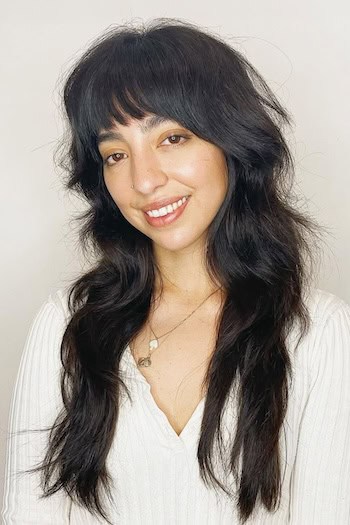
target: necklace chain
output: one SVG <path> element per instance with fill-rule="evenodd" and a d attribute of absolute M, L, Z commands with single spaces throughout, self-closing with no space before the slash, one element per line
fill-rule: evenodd
<path fill-rule="evenodd" d="M 153 330 L 149 321 L 148 322 L 152 333 L 155 337 L 155 339 L 150 339 L 148 345 L 149 343 L 149 351 L 147 357 L 140 357 L 137 361 L 137 365 L 140 367 L 147 367 L 151 366 L 151 350 L 153 350 L 152 354 L 160 345 L 159 340 L 160 338 L 166 336 L 172 332 L 182 324 L 198 310 L 202 304 L 210 298 L 216 292 L 222 288 L 220 287 L 203 300 L 196 308 L 179 323 L 173 328 L 160 336 L 156 336 Z"/>

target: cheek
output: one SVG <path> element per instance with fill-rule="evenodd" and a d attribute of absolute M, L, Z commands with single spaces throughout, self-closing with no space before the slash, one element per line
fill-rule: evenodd
<path fill-rule="evenodd" d="M 214 179 L 215 177 L 213 173 L 217 168 L 216 167 L 212 157 L 208 156 L 208 152 L 206 155 L 199 156 L 184 164 L 179 168 L 178 173 L 182 175 L 183 180 L 191 185 L 192 182 L 195 187 L 201 187 L 209 182 L 210 179 Z"/>
<path fill-rule="evenodd" d="M 124 208 L 126 203 L 125 194 L 125 189 L 122 188 L 114 182 L 113 182 L 107 178 L 105 178 L 105 186 L 108 193 L 119 209 Z"/>
<path fill-rule="evenodd" d="M 227 189 L 227 166 L 225 158 L 223 160 L 222 155 L 215 154 L 210 156 L 208 154 L 197 163 L 197 174 L 198 182 L 206 186 L 211 186 L 213 189 L 216 188 L 221 191 Z"/>
<path fill-rule="evenodd" d="M 105 185 L 108 193 L 115 204 L 118 207 L 119 211 L 128 222 L 137 228 L 137 221 L 134 220 L 133 215 L 133 211 L 130 207 L 130 201 L 128 200 L 130 196 L 129 192 L 124 187 L 120 187 L 120 185 L 112 184 L 109 180 L 105 181 Z"/>

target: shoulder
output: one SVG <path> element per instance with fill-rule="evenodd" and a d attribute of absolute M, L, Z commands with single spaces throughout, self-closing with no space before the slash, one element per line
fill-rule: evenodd
<path fill-rule="evenodd" d="M 69 315 L 67 299 L 67 293 L 62 288 L 49 294 L 46 299 L 42 302 L 35 315 L 28 330 L 19 365 L 17 380 L 21 394 L 26 395 L 30 391 L 28 398 L 34 399 L 39 393 L 48 396 L 52 392 L 56 395 L 59 383 L 59 374 L 61 370 L 60 350 L 63 336 L 66 328 Z M 47 378 L 57 378 L 56 388 L 51 388 L 53 384 L 47 385 Z M 35 377 L 35 382 L 32 378 Z"/>
<path fill-rule="evenodd" d="M 68 289 L 64 288 L 60 288 L 50 293 L 45 302 L 43 306 L 48 306 L 56 310 L 58 316 L 67 320 L 70 316 L 68 304 Z"/>
<path fill-rule="evenodd" d="M 349 321 L 350 311 L 350 306 L 345 300 L 330 292 L 319 288 L 313 288 L 303 293 L 303 301 L 309 316 L 310 321 L 309 328 L 301 341 L 305 345 L 313 345 L 316 341 L 325 332 L 323 331 L 332 326 L 341 330 L 347 330 Z M 297 341 L 300 334 L 300 326 L 296 322 L 289 336 L 291 342 Z"/>
<path fill-rule="evenodd" d="M 331 319 L 341 313 L 348 314 L 350 311 L 350 307 L 348 303 L 338 296 L 328 291 L 318 288 L 314 288 L 305 294 L 305 304 L 310 314 L 312 322 L 322 325 L 326 324 Z"/>
<path fill-rule="evenodd" d="M 350 306 L 344 299 L 326 290 L 315 288 L 305 298 L 305 305 L 310 315 L 310 337 L 313 342 L 320 346 L 327 346 L 331 342 L 334 348 L 339 347 L 348 352 L 347 344 L 349 343 L 350 321 Z M 331 337 L 332 341 L 329 340 Z"/>
<path fill-rule="evenodd" d="M 27 338 L 27 345 L 37 348 L 50 345 L 62 337 L 64 331 L 67 326 L 70 316 L 68 305 L 68 291 L 62 288 L 55 291 L 51 292 L 38 308 L 34 317 L 32 320 L 30 329 Z"/>
<path fill-rule="evenodd" d="M 346 301 L 331 292 L 315 287 L 304 296 L 304 303 L 310 316 L 310 325 L 308 331 L 301 340 L 295 355 L 294 355 L 299 373 L 307 373 L 309 387 L 318 379 L 331 375 L 335 381 L 336 376 L 348 367 L 350 370 L 350 306 Z M 292 332 L 291 337 L 293 343 L 298 341 L 299 332 Z"/>

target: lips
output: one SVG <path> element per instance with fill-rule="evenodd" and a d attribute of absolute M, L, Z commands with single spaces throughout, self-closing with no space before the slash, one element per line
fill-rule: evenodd
<path fill-rule="evenodd" d="M 181 217 L 190 200 L 190 197 L 188 197 L 183 204 L 174 211 L 163 216 L 155 217 L 150 216 L 146 213 L 144 214 L 147 222 L 154 227 L 161 228 L 171 224 L 177 220 Z"/>
<path fill-rule="evenodd" d="M 172 197 L 168 198 L 164 198 L 157 201 L 155 201 L 144 207 L 141 209 L 145 212 L 153 210 L 159 209 L 173 203 L 178 201 L 184 197 L 187 197 L 187 195 L 179 195 Z"/>

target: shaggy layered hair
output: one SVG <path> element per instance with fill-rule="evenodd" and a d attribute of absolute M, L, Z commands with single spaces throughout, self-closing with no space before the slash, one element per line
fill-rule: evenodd
<path fill-rule="evenodd" d="M 204 381 L 206 396 L 197 456 L 203 483 L 232 496 L 228 488 L 217 477 L 213 468 L 214 441 L 220 442 L 220 424 L 223 408 L 233 386 L 237 385 L 238 418 L 235 436 L 229 447 L 229 467 L 237 482 L 238 495 L 236 503 L 241 523 L 248 519 L 260 499 L 265 508 L 272 512 L 280 502 L 282 477 L 279 442 L 288 401 L 288 381 L 293 379 L 291 361 L 286 339 L 296 321 L 300 330 L 299 342 L 309 329 L 310 317 L 302 296 L 311 279 L 319 226 L 304 212 L 298 211 L 292 191 L 294 161 L 283 134 L 283 127 L 291 124 L 292 119 L 262 77 L 243 55 L 218 36 L 187 22 L 170 18 L 156 20 L 138 27 L 128 24 L 110 29 L 91 45 L 69 73 L 64 86 L 64 103 L 69 129 L 68 145 L 63 162 L 67 172 L 65 186 L 83 197 L 89 206 L 77 219 L 81 222 L 79 239 L 85 251 L 97 256 L 91 268 L 71 284 L 69 290 L 69 308 L 71 315 L 61 343 L 63 408 L 50 431 L 45 459 L 33 470 L 42 471 L 43 498 L 61 490 L 111 525 L 102 497 L 103 493 L 111 497 L 111 476 L 106 467 L 106 460 L 115 435 L 122 392 L 130 393 L 119 372 L 120 361 L 127 344 L 145 327 L 154 297 L 156 272 L 161 276 L 153 254 L 151 239 L 132 226 L 123 216 L 106 188 L 97 140 L 100 130 L 108 130 L 116 123 L 126 125 L 129 118 L 140 119 L 151 113 L 174 120 L 201 138 L 221 148 L 226 157 L 228 172 L 228 189 L 224 200 L 208 230 L 206 260 L 207 273 L 224 288 L 226 296 L 219 316 L 215 346 Z M 241 454 L 241 473 L 237 468 Z"/>

